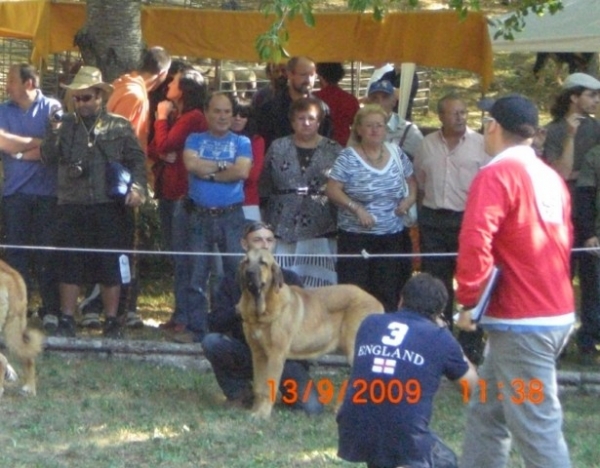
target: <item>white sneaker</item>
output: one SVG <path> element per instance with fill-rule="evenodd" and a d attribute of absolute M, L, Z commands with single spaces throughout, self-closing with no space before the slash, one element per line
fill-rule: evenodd
<path fill-rule="evenodd" d="M 145 326 L 144 325 L 143 321 L 138 313 L 133 311 L 128 311 L 130 312 L 127 312 L 125 324 L 128 328 L 142 328 Z"/>
<path fill-rule="evenodd" d="M 102 325 L 100 321 L 100 314 L 93 312 L 89 312 L 84 314 L 81 322 L 81 326 L 85 328 L 98 329 L 102 328 Z"/>
<path fill-rule="evenodd" d="M 49 314 L 45 314 L 43 317 L 42 321 L 44 330 L 48 335 L 53 335 L 56 331 L 58 327 L 58 317 L 57 315 Z"/>

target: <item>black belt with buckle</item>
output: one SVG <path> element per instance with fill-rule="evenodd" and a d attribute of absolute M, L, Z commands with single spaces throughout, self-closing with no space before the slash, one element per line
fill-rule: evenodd
<path fill-rule="evenodd" d="M 186 205 L 189 211 L 197 213 L 202 215 L 217 216 L 231 212 L 236 210 L 242 207 L 244 205 L 241 203 L 236 203 L 228 206 L 220 207 L 206 207 L 197 205 L 190 199 L 188 199 Z"/>
<path fill-rule="evenodd" d="M 275 190 L 274 194 L 278 195 L 295 194 L 300 196 L 317 195 L 324 195 L 324 191 L 311 189 L 308 187 L 300 187 L 295 189 L 291 189 Z"/>

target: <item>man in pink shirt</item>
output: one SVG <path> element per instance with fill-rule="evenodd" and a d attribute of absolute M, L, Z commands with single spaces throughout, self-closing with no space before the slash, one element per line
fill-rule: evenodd
<path fill-rule="evenodd" d="M 425 254 L 453 254 L 457 252 L 459 233 L 468 192 L 471 182 L 481 167 L 489 162 L 491 157 L 484 151 L 483 136 L 467 126 L 467 105 L 458 95 L 451 94 L 442 98 L 438 103 L 438 116 L 442 126 L 440 130 L 426 136 L 414 156 L 414 167 L 421 203 L 419 213 L 420 251 Z M 456 264 L 455 256 L 423 256 L 422 261 L 422 269 L 443 281 L 449 292 L 449 300 L 444 311 L 444 317 L 451 327 L 452 321 L 454 294 L 453 281 Z M 469 334 L 460 334 L 458 339 L 470 360 L 477 364 L 481 358 L 481 334 Z"/>
<path fill-rule="evenodd" d="M 570 275 L 570 253 L 573 241 L 569 192 L 561 176 L 536 156 L 531 144 L 538 125 L 538 112 L 533 103 L 520 95 L 510 95 L 497 100 L 490 109 L 491 118 L 486 119 L 484 137 L 486 150 L 494 159 L 477 174 L 470 187 L 460 235 L 457 268 L 457 300 L 461 304 L 458 327 L 472 331 L 471 313 L 494 266 L 500 268 L 500 277 L 480 324 L 488 332 L 487 351 L 483 365 L 479 369 L 480 382 L 471 394 L 461 468 L 499 468 L 507 465 L 511 444 L 513 440 L 528 467 L 567 468 L 571 467 L 567 445 L 562 433 L 562 413 L 557 394 L 556 360 L 569 337 L 575 318 L 573 293 Z"/>

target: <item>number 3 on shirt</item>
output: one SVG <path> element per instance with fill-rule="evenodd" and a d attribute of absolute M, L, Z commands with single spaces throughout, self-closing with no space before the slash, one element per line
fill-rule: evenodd
<path fill-rule="evenodd" d="M 409 328 L 406 324 L 398 322 L 392 322 L 387 326 L 391 333 L 388 335 L 384 335 L 381 340 L 383 344 L 396 347 L 400 345 L 408 332 Z"/>

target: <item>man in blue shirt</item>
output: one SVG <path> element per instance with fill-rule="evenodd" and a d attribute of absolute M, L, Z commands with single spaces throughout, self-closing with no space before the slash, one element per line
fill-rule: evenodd
<path fill-rule="evenodd" d="M 61 105 L 57 100 L 45 97 L 38 88 L 39 78 L 35 68 L 28 64 L 14 64 L 9 70 L 6 89 L 10 100 L 0 105 L 0 153 L 3 165 L 4 177 L 2 208 L 2 222 L 5 242 L 9 245 L 26 245 L 43 246 L 54 245 L 54 233 L 56 218 L 56 190 L 57 176 L 55 167 L 48 167 L 41 162 L 39 147 L 50 119 L 60 115 Z M 45 330 L 52 333 L 56 328 L 60 308 L 58 287 L 52 253 L 40 250 L 6 249 L 6 261 L 23 276 L 30 292 L 35 274 L 42 302 L 39 314 L 43 317 Z"/>
<path fill-rule="evenodd" d="M 411 278 L 402 289 L 399 312 L 365 317 L 357 334 L 353 367 L 343 404 L 337 417 L 339 440 L 338 456 L 351 462 L 365 462 L 369 468 L 394 468 L 400 466 L 415 468 L 441 467 L 448 468 L 457 466 L 456 455 L 429 428 L 434 397 L 439 387 L 442 375 L 453 381 L 466 378 L 468 385 L 459 388 L 473 388 L 477 381 L 477 373 L 462 351 L 460 346 L 440 318 L 449 295 L 442 282 L 428 274 L 420 274 Z"/>
<path fill-rule="evenodd" d="M 233 116 L 233 102 L 227 94 L 215 93 L 210 98 L 205 110 L 209 131 L 192 134 L 187 138 L 183 155 L 184 163 L 190 175 L 186 217 L 189 228 L 176 229 L 180 232 L 187 232 L 188 239 L 183 242 L 192 252 L 211 253 L 216 243 L 220 253 L 238 254 L 222 256 L 224 277 L 235 275 L 243 251 L 239 241 L 243 235 L 245 220 L 242 208 L 244 198 L 243 183 L 249 174 L 252 163 L 251 141 L 245 136 L 230 132 Z M 208 307 L 207 288 L 211 265 L 211 256 L 199 255 L 188 259 L 181 257 L 176 261 L 176 281 L 186 281 L 188 293 L 182 308 L 189 316 L 187 322 L 189 331 L 193 334 L 194 341 L 201 341 L 207 331 L 206 319 Z M 182 213 L 174 213 L 174 223 L 181 223 Z"/>

